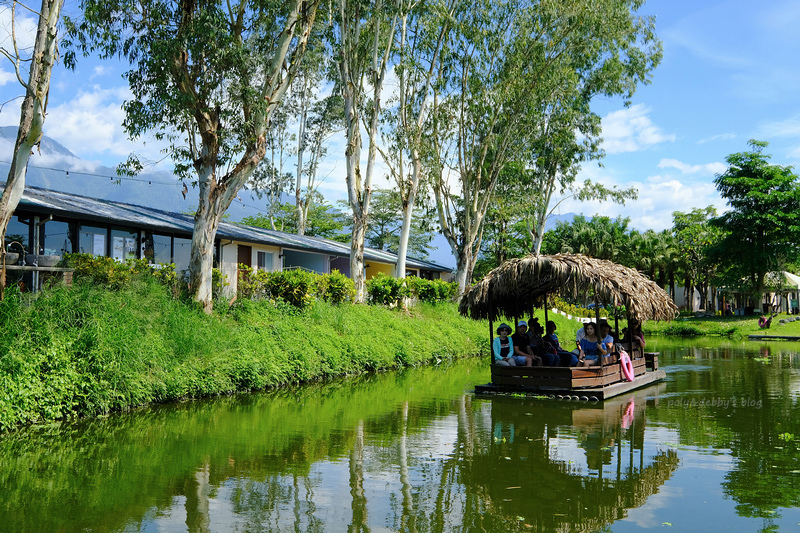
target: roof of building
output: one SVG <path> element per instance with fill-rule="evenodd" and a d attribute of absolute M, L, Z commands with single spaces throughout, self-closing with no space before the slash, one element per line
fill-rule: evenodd
<path fill-rule="evenodd" d="M 77 216 L 83 220 L 134 226 L 155 231 L 192 235 L 195 218 L 189 214 L 169 212 L 150 207 L 105 200 L 30 186 L 26 188 L 20 203 L 20 207 L 27 210 L 38 211 L 56 216 L 73 217 Z M 350 256 L 350 244 L 317 237 L 304 236 L 241 224 L 221 222 L 217 232 L 217 238 L 274 246 L 301 251 L 313 252 L 346 257 Z M 364 259 L 393 264 L 397 262 L 397 255 L 391 252 L 365 247 Z M 450 268 L 431 262 L 407 257 L 407 267 L 440 272 L 450 271 Z"/>

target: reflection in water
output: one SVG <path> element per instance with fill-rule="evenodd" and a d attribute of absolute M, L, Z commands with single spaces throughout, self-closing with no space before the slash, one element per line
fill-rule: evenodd
<path fill-rule="evenodd" d="M 660 347 L 668 382 L 597 404 L 507 397 L 479 399 L 464 391 L 489 379 L 483 361 L 464 361 L 447 368 L 429 368 L 259 394 L 155 408 L 107 419 L 33 429 L 0 438 L 0 481 L 4 490 L 0 524 L 12 531 L 458 531 L 609 531 L 632 523 L 631 516 L 646 508 L 650 527 L 676 522 L 694 505 L 674 495 L 693 491 L 699 469 L 717 454 L 727 459 L 702 472 L 701 479 L 711 479 L 723 464 L 714 493 L 704 494 L 698 517 L 728 529 L 770 528 L 800 523 L 798 472 L 800 364 L 790 348 L 721 346 L 677 343 Z M 680 531 L 692 531 L 691 524 L 682 523 Z"/>

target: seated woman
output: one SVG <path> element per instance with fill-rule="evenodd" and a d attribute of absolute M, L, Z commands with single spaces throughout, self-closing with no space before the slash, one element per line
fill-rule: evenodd
<path fill-rule="evenodd" d="M 605 356 L 607 353 L 601 341 L 598 337 L 597 328 L 596 324 L 591 322 L 584 325 L 585 337 L 580 341 L 579 366 L 587 367 L 600 364 L 600 357 Z"/>
<path fill-rule="evenodd" d="M 634 346 L 640 346 L 643 350 L 646 345 L 642 328 L 640 323 L 634 319 L 629 319 L 628 323 L 628 327 L 623 329 L 623 336 L 622 343 L 626 346 L 632 342 Z"/>
<path fill-rule="evenodd" d="M 547 321 L 546 326 L 546 333 L 544 340 L 549 352 L 555 354 L 558 358 L 558 366 L 569 367 L 576 366 L 578 363 L 578 356 L 562 348 L 555 332 L 557 327 L 554 321 Z"/>
<path fill-rule="evenodd" d="M 514 353 L 514 346 L 513 342 L 509 336 L 512 328 L 503 322 L 497 329 L 498 337 L 495 338 L 492 344 L 494 363 L 499 366 L 517 366 L 517 361 L 522 360 L 522 365 L 526 365 L 526 361 L 524 357 L 520 358 L 515 358 Z"/>
<path fill-rule="evenodd" d="M 544 331 L 537 318 L 532 318 L 530 321 L 531 326 L 529 335 L 530 337 L 530 352 L 541 360 L 541 364 L 545 366 L 558 366 L 558 358 L 547 350 L 543 339 Z"/>

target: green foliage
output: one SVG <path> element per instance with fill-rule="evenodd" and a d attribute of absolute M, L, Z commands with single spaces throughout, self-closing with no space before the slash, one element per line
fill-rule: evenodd
<path fill-rule="evenodd" d="M 710 222 L 725 232 L 723 238 L 710 250 L 710 254 L 724 269 L 724 281 L 752 293 L 756 302 L 763 292 L 765 275 L 772 270 L 783 270 L 786 263 L 795 263 L 800 255 L 800 212 L 797 207 L 800 203 L 800 183 L 790 167 L 769 164 L 770 156 L 762 152 L 768 143 L 750 140 L 751 151 L 732 154 L 726 158 L 729 168 L 714 181 L 718 190 L 731 209 Z"/>
<path fill-rule="evenodd" d="M 399 304 L 402 299 L 410 296 L 410 291 L 404 279 L 400 279 L 389 276 L 383 273 L 379 273 L 366 282 L 367 291 L 369 295 L 371 303 L 376 304 L 389 306 Z"/>
<path fill-rule="evenodd" d="M 406 284 L 412 296 L 416 297 L 420 302 L 435 303 L 450 300 L 454 298 L 458 289 L 457 283 L 451 282 L 449 283 L 442 280 L 428 280 L 416 277 L 406 277 Z"/>
<path fill-rule="evenodd" d="M 337 270 L 333 270 L 330 274 L 325 274 L 320 276 L 317 283 L 317 293 L 322 299 L 335 305 L 346 303 L 352 303 L 355 297 L 355 288 L 352 280 Z"/>
<path fill-rule="evenodd" d="M 283 301 L 297 308 L 302 309 L 311 303 L 316 295 L 319 284 L 318 279 L 320 275 L 299 269 L 272 272 L 263 270 L 256 270 L 245 265 L 239 265 L 240 278 L 237 287 L 239 292 L 238 296 L 244 299 L 269 299 Z"/>
<path fill-rule="evenodd" d="M 346 219 L 342 213 L 337 211 L 319 195 L 313 195 L 309 208 L 304 235 L 332 239 L 343 235 Z M 298 219 L 296 206 L 289 204 L 281 204 L 274 209 L 274 213 L 272 217 L 262 214 L 244 217 L 240 222 L 243 224 L 292 233 L 296 233 L 298 228 Z"/>

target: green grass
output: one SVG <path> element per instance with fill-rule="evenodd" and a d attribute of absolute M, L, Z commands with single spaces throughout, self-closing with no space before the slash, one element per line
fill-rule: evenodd
<path fill-rule="evenodd" d="M 369 305 L 333 305 L 319 301 L 301 312 L 288 305 L 266 301 L 242 301 L 229 308 L 220 303 L 213 315 L 207 316 L 190 303 L 173 299 L 165 288 L 152 279 L 138 279 L 117 292 L 89 285 L 52 288 L 36 296 L 12 294 L 0 305 L 0 429 L 6 430 L 25 424 L 103 414 L 153 403 L 168 402 L 331 378 L 337 376 L 427 364 L 488 351 L 487 325 L 460 317 L 454 304 L 420 305 L 407 312 Z"/>
<path fill-rule="evenodd" d="M 800 321 L 796 321 L 785 324 L 778 323 L 782 319 L 789 318 L 789 315 L 780 314 L 773 319 L 770 329 L 763 329 L 758 326 L 759 316 L 737 316 L 727 317 L 683 318 L 668 322 L 647 322 L 644 327 L 645 333 L 655 335 L 692 337 L 697 336 L 720 336 L 734 338 L 739 338 L 751 335 L 777 335 L 800 336 Z"/>

